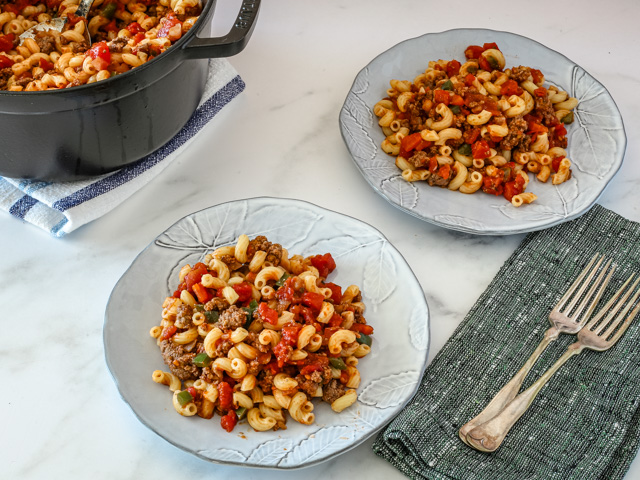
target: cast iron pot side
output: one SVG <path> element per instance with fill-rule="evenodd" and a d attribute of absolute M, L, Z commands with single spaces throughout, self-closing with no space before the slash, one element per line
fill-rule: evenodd
<path fill-rule="evenodd" d="M 254 28 L 261 0 L 244 0 L 233 26 L 226 36 L 215 38 L 200 38 L 195 34 L 209 34 L 216 0 L 208 0 L 199 19 L 191 30 L 164 53 L 135 69 L 102 82 L 59 90 L 39 92 L 16 92 L 0 91 L 0 176 L 55 181 L 72 180 L 109 172 L 134 162 L 157 149 L 175 136 L 194 112 L 202 96 L 208 73 L 208 59 L 235 55 L 245 47 Z"/>

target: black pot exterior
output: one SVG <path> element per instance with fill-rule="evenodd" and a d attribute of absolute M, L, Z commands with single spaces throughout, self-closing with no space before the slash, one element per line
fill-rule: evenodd
<path fill-rule="evenodd" d="M 202 96 L 208 72 L 208 57 L 224 57 L 238 52 L 238 41 L 244 46 L 251 33 L 260 1 L 244 2 L 238 19 L 245 15 L 248 7 L 253 7 L 252 23 L 240 31 L 242 38 L 229 47 L 228 37 L 209 39 L 207 48 L 199 48 L 195 54 L 188 48 L 191 42 L 204 43 L 194 35 L 208 29 L 214 9 L 215 0 L 209 0 L 196 26 L 171 48 L 156 58 L 128 72 L 105 81 L 63 90 L 40 92 L 0 92 L 0 176 L 56 181 L 72 180 L 107 173 L 131 163 L 156 150 L 172 138 L 183 127 L 195 110 Z"/>

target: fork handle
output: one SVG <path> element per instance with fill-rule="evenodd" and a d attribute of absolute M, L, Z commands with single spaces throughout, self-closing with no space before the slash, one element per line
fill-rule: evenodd
<path fill-rule="evenodd" d="M 556 327 L 551 327 L 545 333 L 543 339 L 523 366 L 513 377 L 493 398 L 483 411 L 460 428 L 459 435 L 462 441 L 468 444 L 467 437 L 468 433 L 478 426 L 485 423 L 494 417 L 503 410 L 505 406 L 511 402 L 517 395 L 525 378 L 539 357 L 549 344 L 558 338 L 559 332 Z"/>
<path fill-rule="evenodd" d="M 580 342 L 576 342 L 568 347 L 567 351 L 532 385 L 522 393 L 518 395 L 497 415 L 490 420 L 470 431 L 467 436 L 467 441 L 469 445 L 478 450 L 486 452 L 493 452 L 499 447 L 511 428 L 517 421 L 527 410 L 541 389 L 557 371 L 561 366 L 573 356 L 581 353 L 584 347 Z"/>

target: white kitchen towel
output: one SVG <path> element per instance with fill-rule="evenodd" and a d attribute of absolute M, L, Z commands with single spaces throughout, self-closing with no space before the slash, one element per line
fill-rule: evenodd
<path fill-rule="evenodd" d="M 44 229 L 56 237 L 60 237 L 105 214 L 114 208 L 153 179 L 175 158 L 183 151 L 191 139 L 227 104 L 245 89 L 245 83 L 226 59 L 211 59 L 209 66 L 209 76 L 202 99 L 197 109 L 184 127 L 167 143 L 147 156 L 132 164 L 110 173 L 84 180 L 68 182 L 48 182 L 0 177 L 0 208 L 18 218 Z"/>

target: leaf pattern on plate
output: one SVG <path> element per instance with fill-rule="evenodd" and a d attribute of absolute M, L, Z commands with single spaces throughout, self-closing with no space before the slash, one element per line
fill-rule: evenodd
<path fill-rule="evenodd" d="M 578 127 L 571 132 L 569 142 L 574 150 L 572 164 L 583 172 L 593 175 L 601 179 L 607 175 L 615 164 L 614 160 L 620 147 L 617 140 L 623 132 L 623 127 L 617 109 L 612 105 L 606 89 L 580 67 L 575 66 L 572 72 L 572 88 L 573 94 L 578 100 L 578 105 L 574 111 L 575 125 Z"/>
<path fill-rule="evenodd" d="M 481 231 L 483 228 L 483 223 L 479 221 L 472 218 L 453 215 L 439 214 L 434 216 L 434 220 L 439 223 L 446 224 L 454 225 L 463 229 L 472 231 L 479 230 Z"/>
<path fill-rule="evenodd" d="M 189 452 L 214 462 L 256 467 L 291 468 L 313 465 L 332 458 L 359 444 L 390 421 L 415 392 L 405 371 L 423 372 L 428 358 L 422 351 L 418 354 L 407 333 L 409 329 L 409 313 L 416 303 L 428 310 L 422 287 L 401 255 L 377 229 L 356 219 L 297 200 L 263 197 L 234 201 L 194 213 L 172 226 L 138 256 L 114 288 L 105 313 L 105 357 L 122 396 L 136 414 L 148 418 L 146 425 L 165 439 Z M 167 409 L 165 398 L 155 397 L 158 386 L 150 382 L 139 382 L 140 376 L 130 366 L 134 364 L 146 372 L 158 368 L 161 357 L 154 342 L 132 334 L 128 327 L 135 328 L 127 320 L 132 304 L 136 306 L 136 315 L 145 321 L 158 318 L 158 293 L 168 287 L 167 270 L 174 268 L 172 276 L 177 283 L 179 268 L 186 263 L 194 264 L 215 246 L 234 243 L 239 233 L 250 235 L 266 234 L 269 239 L 285 245 L 292 254 L 331 253 L 339 257 L 336 281 L 344 287 L 343 277 L 364 290 L 368 322 L 374 325 L 381 341 L 382 354 L 377 350 L 363 361 L 363 386 L 377 379 L 391 378 L 369 387 L 364 396 L 371 404 L 359 402 L 338 416 L 326 405 L 317 405 L 316 425 L 304 426 L 293 422 L 286 431 L 256 433 L 246 426 L 245 435 L 231 435 L 204 422 L 189 422 Z M 393 356 L 384 355 L 384 351 L 393 351 Z M 407 297 L 412 299 L 411 305 L 407 305 Z M 402 289 L 396 285 L 401 280 Z"/>
<path fill-rule="evenodd" d="M 241 452 L 234 450 L 222 448 L 212 450 L 200 450 L 196 453 L 202 457 L 217 461 L 233 463 L 244 463 L 247 459 Z"/>
<path fill-rule="evenodd" d="M 376 184 L 382 183 L 386 179 L 398 175 L 399 170 L 396 166 L 393 160 L 393 157 L 384 155 L 384 157 L 376 157 L 362 166 L 362 170 L 373 178 Z"/>
<path fill-rule="evenodd" d="M 376 244 L 378 247 L 374 253 L 368 255 L 368 259 L 365 266 L 364 272 L 363 291 L 366 296 L 368 305 L 375 310 L 381 304 L 394 293 L 398 283 L 396 266 L 388 250 L 388 242 Z"/>
<path fill-rule="evenodd" d="M 403 403 L 411 394 L 415 389 L 419 380 L 420 376 L 419 372 L 413 371 L 409 371 L 388 376 L 372 381 L 362 392 L 359 396 L 359 401 L 364 404 L 384 408 L 397 406 Z"/>
<path fill-rule="evenodd" d="M 578 217 L 594 204 L 622 164 L 626 141 L 623 122 L 617 107 L 609 92 L 595 79 L 569 59 L 539 44 L 507 32 L 490 31 L 490 35 L 497 43 L 527 45 L 511 58 L 516 64 L 545 66 L 543 70 L 548 75 L 546 83 L 558 85 L 580 101 L 574 112 L 575 122 L 568 128 L 569 142 L 567 149 L 580 190 L 576 198 L 576 190 L 544 198 L 545 207 L 535 207 L 531 205 L 512 211 L 500 207 L 479 208 L 477 202 L 465 195 L 455 197 L 445 204 L 443 198 L 433 203 L 433 194 L 425 194 L 420 186 L 417 191 L 407 184 L 401 185 L 397 170 L 386 163 L 386 155 L 380 146 L 384 137 L 374 115 L 372 124 L 359 123 L 352 113 L 356 108 L 355 102 L 360 100 L 371 109 L 384 95 L 375 91 L 377 87 L 400 75 L 419 70 L 421 60 L 414 52 L 428 51 L 433 58 L 452 58 L 452 52 L 464 51 L 465 46 L 460 43 L 459 29 L 444 32 L 426 34 L 398 44 L 376 57 L 358 74 L 340 113 L 340 127 L 343 138 L 354 162 L 373 189 L 390 203 L 404 211 L 425 221 L 451 229 L 475 234 L 492 235 L 522 233 L 541 229 Z M 473 36 L 486 35 L 489 31 L 481 29 L 462 29 Z M 370 157 L 372 138 L 377 148 L 374 158 Z"/>
<path fill-rule="evenodd" d="M 369 71 L 366 67 L 356 78 L 352 87 L 352 92 L 357 95 L 365 93 L 369 87 L 369 79 L 368 81 Z"/>
<path fill-rule="evenodd" d="M 417 205 L 418 199 L 418 189 L 410 182 L 406 181 L 399 175 L 393 177 L 383 180 L 380 186 L 381 189 L 388 198 L 394 203 L 403 208 L 412 209 Z"/>
<path fill-rule="evenodd" d="M 340 413 L 344 420 L 345 425 L 351 426 L 358 431 L 369 431 L 374 428 L 376 424 L 380 421 L 381 413 L 381 409 L 376 407 L 363 404 L 359 402 Z"/>
<path fill-rule="evenodd" d="M 348 95 L 345 101 L 344 107 L 353 118 L 357 124 L 371 128 L 373 125 L 373 113 L 369 107 L 365 104 L 359 96 L 355 95 Z"/>
<path fill-rule="evenodd" d="M 272 440 L 261 444 L 254 450 L 251 453 L 247 459 L 247 463 L 265 466 L 276 466 L 289 452 L 292 448 L 294 443 L 291 439 L 285 438 L 283 439 Z"/>
<path fill-rule="evenodd" d="M 284 467 L 292 465 L 299 465 L 305 463 L 312 463 L 319 458 L 323 458 L 335 453 L 340 452 L 350 446 L 355 436 L 353 428 L 348 426 L 333 426 L 320 429 L 298 444 L 285 458 L 278 466 Z"/>
<path fill-rule="evenodd" d="M 376 156 L 378 149 L 375 143 L 369 135 L 362 124 L 358 123 L 351 113 L 347 109 L 343 109 L 344 114 L 341 117 L 340 121 L 343 127 L 342 131 L 344 139 L 348 146 L 353 157 L 359 162 L 365 163 L 370 161 Z"/>
<path fill-rule="evenodd" d="M 411 317 L 409 321 L 409 334 L 412 345 L 417 349 L 421 351 L 425 351 L 428 349 L 429 341 L 429 322 L 427 309 L 419 305 L 415 305 L 411 313 Z"/>
<path fill-rule="evenodd" d="M 298 206 L 284 206 L 268 205 L 258 208 L 249 210 L 246 201 L 239 201 L 222 205 L 215 215 L 198 212 L 181 220 L 156 239 L 156 245 L 167 248 L 203 251 L 208 251 L 224 245 L 234 244 L 240 234 L 245 233 L 252 238 L 258 235 L 272 236 L 276 234 L 282 244 L 293 247 L 306 238 L 321 216 Z M 283 220 L 276 225 L 263 226 L 252 230 L 254 225 L 264 225 L 258 220 L 262 217 L 270 215 L 277 211 Z"/>

